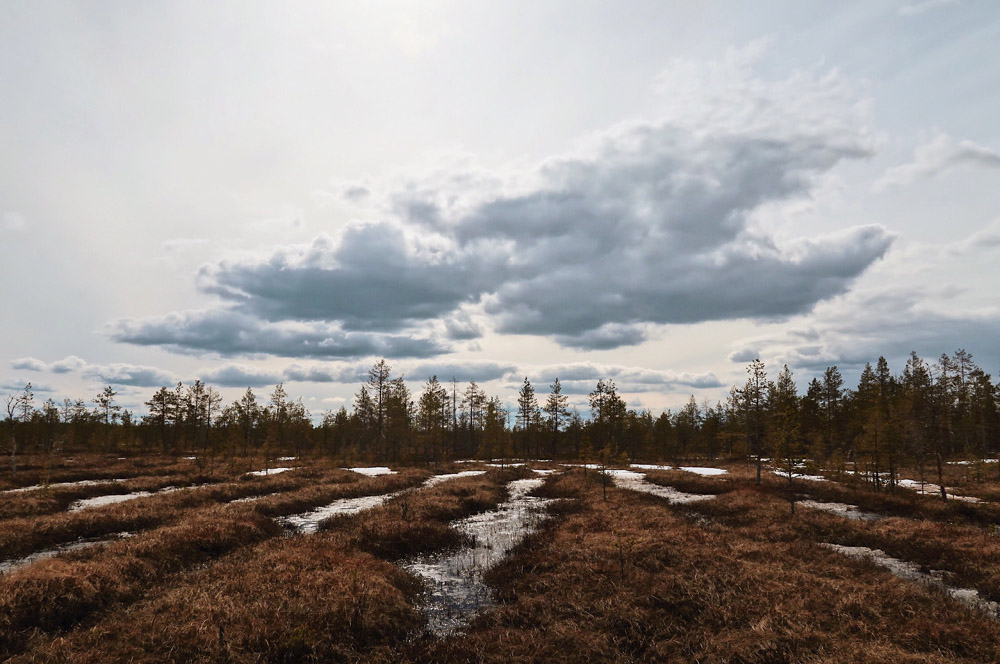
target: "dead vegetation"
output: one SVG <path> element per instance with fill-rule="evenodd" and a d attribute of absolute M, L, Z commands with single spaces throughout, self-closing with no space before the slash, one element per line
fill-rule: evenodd
<path fill-rule="evenodd" d="M 598 471 L 575 469 L 549 477 L 536 495 L 562 499 L 548 508 L 553 517 L 485 575 L 499 602 L 473 620 L 465 633 L 438 640 L 422 634 L 421 584 L 393 562 L 461 545 L 463 537 L 448 523 L 491 508 L 506 498 L 505 483 L 531 474 L 527 469 L 490 470 L 486 475 L 451 480 L 429 488 L 415 488 L 431 474 L 421 468 L 372 479 L 326 467 L 294 472 L 314 474 L 307 483 L 289 473 L 253 481 L 281 491 L 252 503 L 228 506 L 200 502 L 136 538 L 34 564 L 0 580 L 0 641 L 14 662 L 199 661 L 263 662 L 330 661 L 403 662 L 977 662 L 1000 661 L 1000 623 L 934 590 L 899 579 L 870 562 L 853 560 L 820 546 L 824 542 L 883 549 L 888 555 L 949 572 L 949 581 L 1000 599 L 1000 546 L 988 524 L 993 505 L 940 504 L 907 491 L 880 495 L 846 483 L 796 481 L 793 488 L 815 499 L 848 503 L 895 517 L 867 523 L 805 508 L 789 513 L 785 479 L 769 475 L 758 488 L 749 469 L 729 465 L 730 474 L 708 478 L 681 471 L 643 471 L 652 482 L 716 498 L 685 506 L 611 486 L 606 491 Z M 315 535 L 282 537 L 272 517 L 307 510 L 335 499 L 402 491 L 392 501 L 358 515 L 330 518 Z"/>
<path fill-rule="evenodd" d="M 495 471 L 485 476 L 457 479 L 404 495 L 363 515 L 333 519 L 316 535 L 275 538 L 224 556 L 206 567 L 179 575 L 159 593 L 129 608 L 110 611 L 87 629 L 79 629 L 61 638 L 35 634 L 25 655 L 13 661 L 88 662 L 127 661 L 354 661 L 364 656 L 376 661 L 390 653 L 421 627 L 423 620 L 416 606 L 421 584 L 385 559 L 456 545 L 461 540 L 446 524 L 453 519 L 494 507 L 504 496 L 503 485 L 514 473 Z"/>

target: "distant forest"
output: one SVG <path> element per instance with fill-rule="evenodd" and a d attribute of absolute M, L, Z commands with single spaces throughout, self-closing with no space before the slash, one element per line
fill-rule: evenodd
<path fill-rule="evenodd" d="M 526 377 L 513 410 L 497 396 L 489 397 L 474 381 L 462 386 L 431 377 L 416 396 L 401 377 L 394 377 L 385 359 L 373 364 L 350 409 L 327 412 L 317 426 L 300 400 L 290 399 L 281 383 L 263 399 L 248 388 L 241 398 L 224 406 L 218 391 L 202 383 L 159 388 L 146 403 L 150 413 L 140 418 L 116 404 L 114 388 L 108 386 L 89 403 L 83 400 L 46 401 L 37 405 L 29 383 L 21 392 L 8 396 L 0 441 L 15 473 L 18 453 L 58 455 L 76 451 L 187 454 L 206 459 L 257 457 L 266 462 L 283 455 L 324 455 L 342 461 L 424 462 L 464 459 L 542 458 L 559 460 L 672 461 L 686 458 L 784 460 L 788 469 L 807 459 L 830 468 L 860 468 L 877 483 L 893 484 L 899 464 L 940 464 L 951 458 L 980 459 L 996 456 L 1000 445 L 1000 389 L 963 349 L 930 363 L 913 353 L 900 373 L 892 373 L 884 357 L 865 367 L 855 388 L 846 387 L 837 366 L 829 367 L 800 394 L 787 365 L 772 375 L 759 359 L 748 365 L 746 383 L 732 387 L 725 402 L 698 404 L 693 396 L 683 408 L 658 415 L 628 408 L 612 380 L 598 380 L 589 397 L 589 419 L 570 407 L 557 379 L 541 395 Z"/>

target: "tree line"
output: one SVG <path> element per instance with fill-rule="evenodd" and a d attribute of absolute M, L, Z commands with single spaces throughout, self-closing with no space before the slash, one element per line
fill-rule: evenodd
<path fill-rule="evenodd" d="M 326 412 L 316 424 L 300 399 L 291 399 L 281 383 L 262 398 L 249 387 L 240 398 L 225 406 L 218 391 L 200 382 L 159 388 L 146 403 L 148 413 L 140 418 L 116 404 L 114 388 L 108 386 L 90 402 L 48 399 L 37 407 L 29 383 L 22 392 L 8 396 L 2 442 L 15 473 L 18 451 L 40 451 L 50 455 L 69 450 L 181 453 L 207 458 L 312 454 L 357 461 L 422 462 L 461 459 L 546 458 L 566 460 L 613 460 L 750 459 L 761 469 L 769 461 L 790 473 L 807 459 L 828 468 L 854 469 L 868 479 L 875 490 L 894 489 L 901 464 L 929 465 L 939 473 L 947 459 L 995 457 L 1000 449 L 1000 388 L 962 348 L 931 363 L 912 353 L 901 371 L 893 374 L 884 357 L 865 367 L 855 388 L 846 387 L 841 371 L 833 365 L 809 382 L 801 395 L 788 366 L 781 367 L 772 378 L 761 360 L 749 363 L 746 382 L 732 387 L 725 401 L 699 404 L 693 396 L 683 407 L 654 415 L 651 411 L 629 408 L 612 380 L 599 379 L 589 397 L 587 417 L 571 406 L 556 378 L 540 396 L 526 376 L 512 406 L 498 396 L 489 396 L 474 380 L 462 385 L 430 376 L 416 396 L 384 359 L 374 363 L 350 406 Z"/>

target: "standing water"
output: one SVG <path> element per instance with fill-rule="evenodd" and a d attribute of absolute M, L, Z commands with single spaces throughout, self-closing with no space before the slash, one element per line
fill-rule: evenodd
<path fill-rule="evenodd" d="M 543 484 L 543 477 L 511 481 L 508 485 L 509 499 L 494 510 L 466 518 L 451 524 L 453 528 L 473 539 L 473 544 L 449 555 L 422 556 L 402 566 L 429 581 L 429 589 L 425 599 L 424 609 L 428 619 L 428 631 L 437 636 L 444 636 L 464 626 L 472 614 L 491 603 L 488 589 L 483 581 L 483 574 L 489 567 L 498 562 L 522 539 L 536 530 L 539 523 L 547 517 L 543 509 L 554 500 L 526 495 Z"/>

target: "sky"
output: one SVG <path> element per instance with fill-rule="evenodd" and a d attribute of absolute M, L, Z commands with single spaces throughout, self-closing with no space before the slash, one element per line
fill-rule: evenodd
<path fill-rule="evenodd" d="M 315 415 L 350 404 L 369 367 L 382 356 L 417 394 L 428 377 L 473 381 L 511 403 L 526 376 L 543 395 L 556 377 L 582 410 L 598 378 L 613 379 L 630 406 L 659 412 L 695 398 L 714 403 L 745 380 L 746 364 L 759 356 L 773 375 L 787 363 L 800 386 L 833 364 L 853 383 L 865 363 L 884 355 L 898 373 L 911 350 L 930 360 L 964 347 L 989 374 L 1000 373 L 1000 123 L 1000 5 L 990 0 L 911 0 L 723 2 L 549 1 L 459 2 L 0 2 L 0 267 L 0 395 L 32 383 L 36 399 L 91 398 L 110 383 L 124 406 L 141 413 L 155 388 L 201 379 L 233 399 L 249 386 L 264 397 L 279 381 Z"/>

